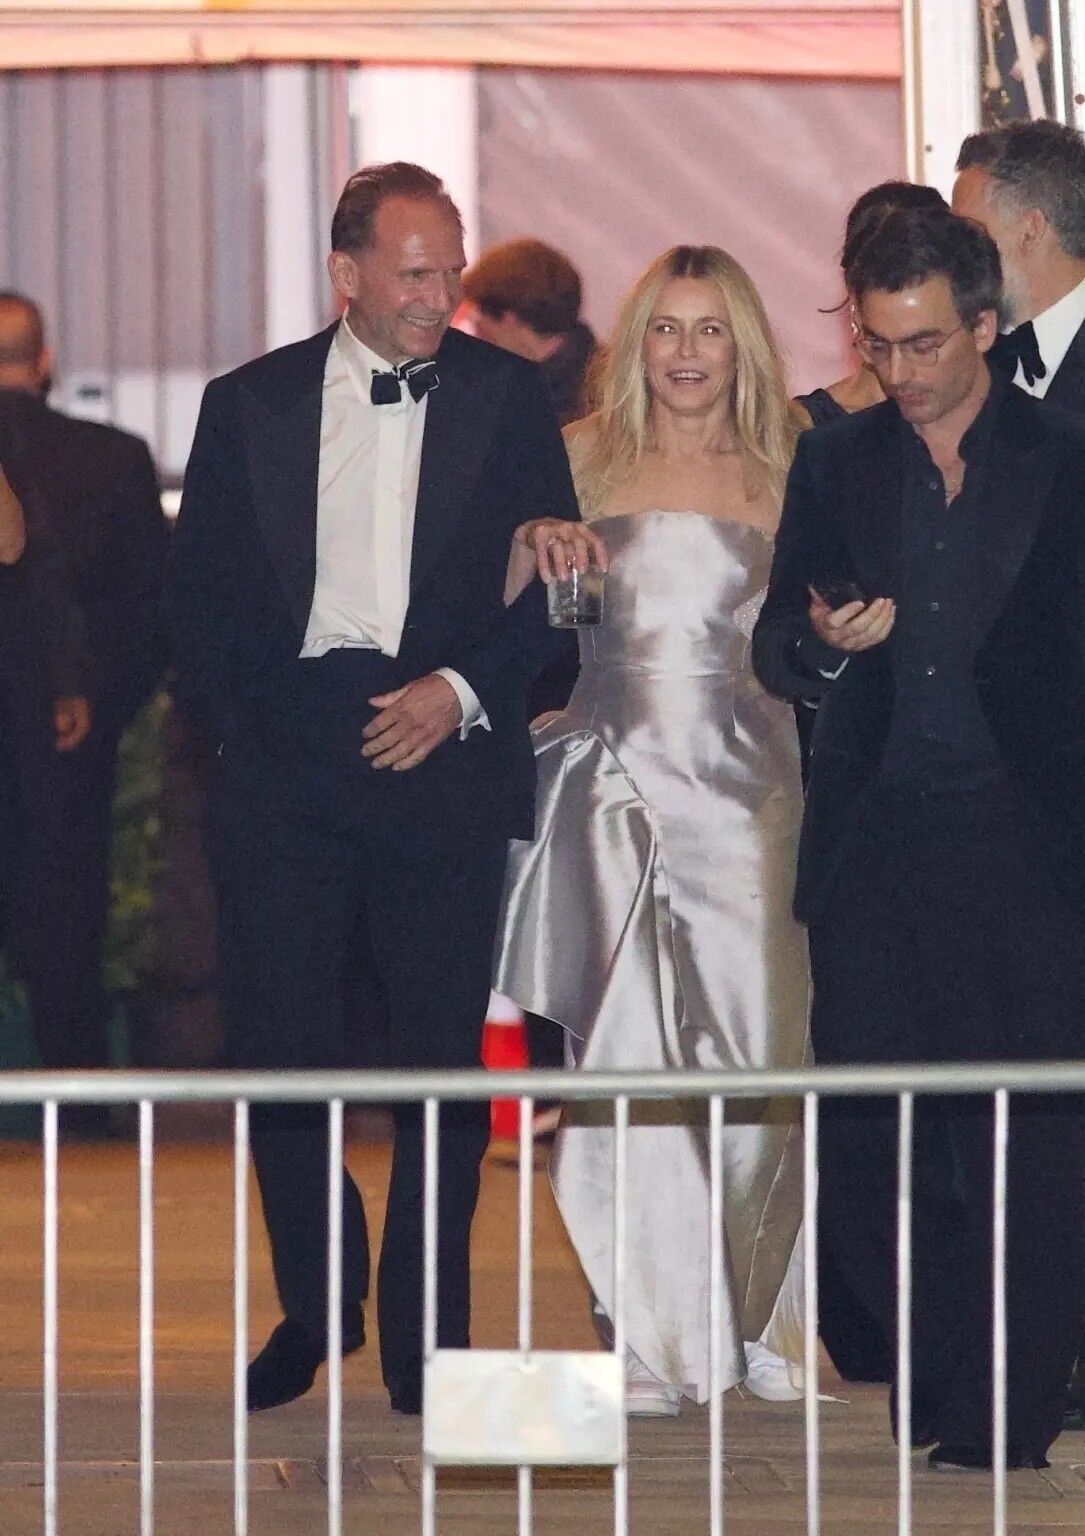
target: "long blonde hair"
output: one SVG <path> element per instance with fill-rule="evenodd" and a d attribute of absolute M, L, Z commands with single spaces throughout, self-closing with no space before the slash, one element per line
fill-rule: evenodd
<path fill-rule="evenodd" d="M 718 290 L 734 337 L 737 364 L 730 407 L 736 445 L 742 455 L 746 495 L 751 499 L 767 489 L 776 500 L 781 499 L 796 440 L 796 424 L 790 414 L 782 362 L 758 291 L 742 266 L 724 250 L 711 246 L 674 246 L 650 264 L 623 301 L 604 367 L 595 430 L 577 439 L 571 459 L 583 517 L 588 520 L 599 516 L 606 500 L 633 475 L 649 444 L 651 400 L 643 354 L 645 337 L 657 299 L 667 283 L 676 278 L 694 278 L 708 281 Z"/>

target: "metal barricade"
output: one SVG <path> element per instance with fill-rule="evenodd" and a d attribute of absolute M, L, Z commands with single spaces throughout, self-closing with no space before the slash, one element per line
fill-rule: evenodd
<path fill-rule="evenodd" d="M 502 1074 L 501 1094 L 520 1099 L 517 1341 L 514 1349 L 474 1363 L 471 1351 L 438 1351 L 436 1337 L 438 1108 L 442 1102 L 489 1099 L 494 1081 L 486 1072 L 142 1073 L 11 1073 L 0 1076 L 0 1103 L 43 1106 L 43 1532 L 58 1534 L 58 1262 L 59 1256 L 58 1111 L 65 1104 L 139 1105 L 139 1503 L 141 1536 L 155 1533 L 154 1320 L 154 1110 L 163 1103 L 233 1102 L 234 1274 L 234 1536 L 249 1536 L 246 1411 L 249 1105 L 254 1102 L 324 1102 L 329 1112 L 327 1527 L 329 1536 L 342 1536 L 342 1311 L 344 1103 L 424 1103 L 424 1346 L 427 1377 L 423 1418 L 421 1529 L 424 1536 L 437 1532 L 437 1469 L 442 1460 L 518 1467 L 518 1536 L 531 1536 L 534 1465 L 605 1464 L 613 1467 L 614 1532 L 622 1536 L 629 1530 L 629 1483 L 623 1388 L 625 1344 L 626 1154 L 631 1100 L 708 1100 L 710 1252 L 709 1536 L 723 1536 L 725 1508 L 722 1370 L 723 1194 L 722 1157 L 726 1102 L 744 1099 L 796 1099 L 802 1106 L 804 1152 L 803 1246 L 805 1278 L 805 1445 L 807 1536 L 821 1531 L 817 1310 L 818 1117 L 822 1097 L 895 1096 L 899 1102 L 897 1422 L 907 1427 L 911 1416 L 912 1168 L 915 1096 L 922 1095 L 994 1095 L 992 1526 L 995 1536 L 1006 1534 L 1006 1243 L 1009 1093 L 1081 1093 L 1085 1088 L 1084 1063 L 1063 1064 L 807 1069 L 798 1071 L 601 1073 L 523 1072 Z M 535 1098 L 614 1102 L 614 1336 L 612 1357 L 545 1357 L 533 1351 L 532 1225 L 533 1208 L 532 1112 Z M 558 1383 L 572 1381 L 597 1418 L 598 1434 L 575 1456 L 556 1428 L 544 1455 L 523 1448 L 516 1424 L 504 1425 L 501 1448 L 477 1438 L 449 1453 L 430 1430 L 433 1380 L 457 1381 L 457 1353 L 468 1380 L 479 1366 L 500 1389 L 503 1373 L 546 1367 Z M 906 1430 L 898 1438 L 898 1536 L 913 1533 L 911 1448 Z M 581 1361 L 599 1360 L 599 1369 L 577 1372 Z M 510 1461 L 508 1443 L 521 1446 L 519 1460 Z"/>

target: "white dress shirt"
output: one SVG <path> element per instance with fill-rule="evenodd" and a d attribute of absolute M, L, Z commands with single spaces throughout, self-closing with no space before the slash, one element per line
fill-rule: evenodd
<path fill-rule="evenodd" d="M 389 371 L 391 365 L 358 340 L 343 317 L 329 349 L 323 383 L 318 477 L 316 582 L 301 658 L 317 658 L 336 648 L 376 649 L 389 656 L 398 656 L 409 599 L 414 523 L 428 395 L 416 402 L 403 383 L 400 402 L 374 406 L 369 396 L 373 373 Z M 458 672 L 443 667 L 437 670 L 454 688 L 462 709 L 461 738 L 476 724 L 490 727 L 476 694 Z"/>
<path fill-rule="evenodd" d="M 1085 280 L 1032 320 L 1041 357 L 1046 369 L 1045 376 L 1030 385 L 1025 383 L 1023 370 L 1019 362 L 1014 381 L 1016 385 L 1037 398 L 1044 398 L 1077 333 L 1085 322 Z"/>

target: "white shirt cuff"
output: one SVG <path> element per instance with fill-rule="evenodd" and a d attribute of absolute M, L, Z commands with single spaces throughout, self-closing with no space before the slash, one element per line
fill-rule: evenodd
<path fill-rule="evenodd" d="M 476 726 L 481 726 L 488 731 L 492 729 L 487 715 L 474 691 L 462 676 L 453 669 L 443 667 L 437 669 L 436 675 L 443 677 L 454 690 L 460 703 L 462 716 L 460 731 L 460 741 L 465 740 L 471 730 Z"/>

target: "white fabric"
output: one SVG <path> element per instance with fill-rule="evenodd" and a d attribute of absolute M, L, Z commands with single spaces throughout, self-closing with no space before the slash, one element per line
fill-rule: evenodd
<path fill-rule="evenodd" d="M 1041 357 L 1046 369 L 1045 377 L 1036 380 L 1030 385 L 1025 382 L 1023 369 L 1019 361 L 1014 383 L 1037 398 L 1044 398 L 1076 335 L 1085 323 L 1085 280 L 1033 320 L 1033 324 Z"/>
<path fill-rule="evenodd" d="M 398 656 L 408 603 L 414 523 L 428 395 L 416 402 L 404 384 L 399 402 L 375 406 L 369 397 L 373 373 L 389 371 L 390 365 L 355 337 L 344 316 L 329 349 L 323 384 L 318 483 L 316 583 L 301 658 L 315 659 L 334 649 L 378 649 L 388 656 Z M 454 670 L 442 667 L 439 672 L 454 688 L 462 710 L 461 739 L 476 723 L 490 728 L 474 689 Z"/>

